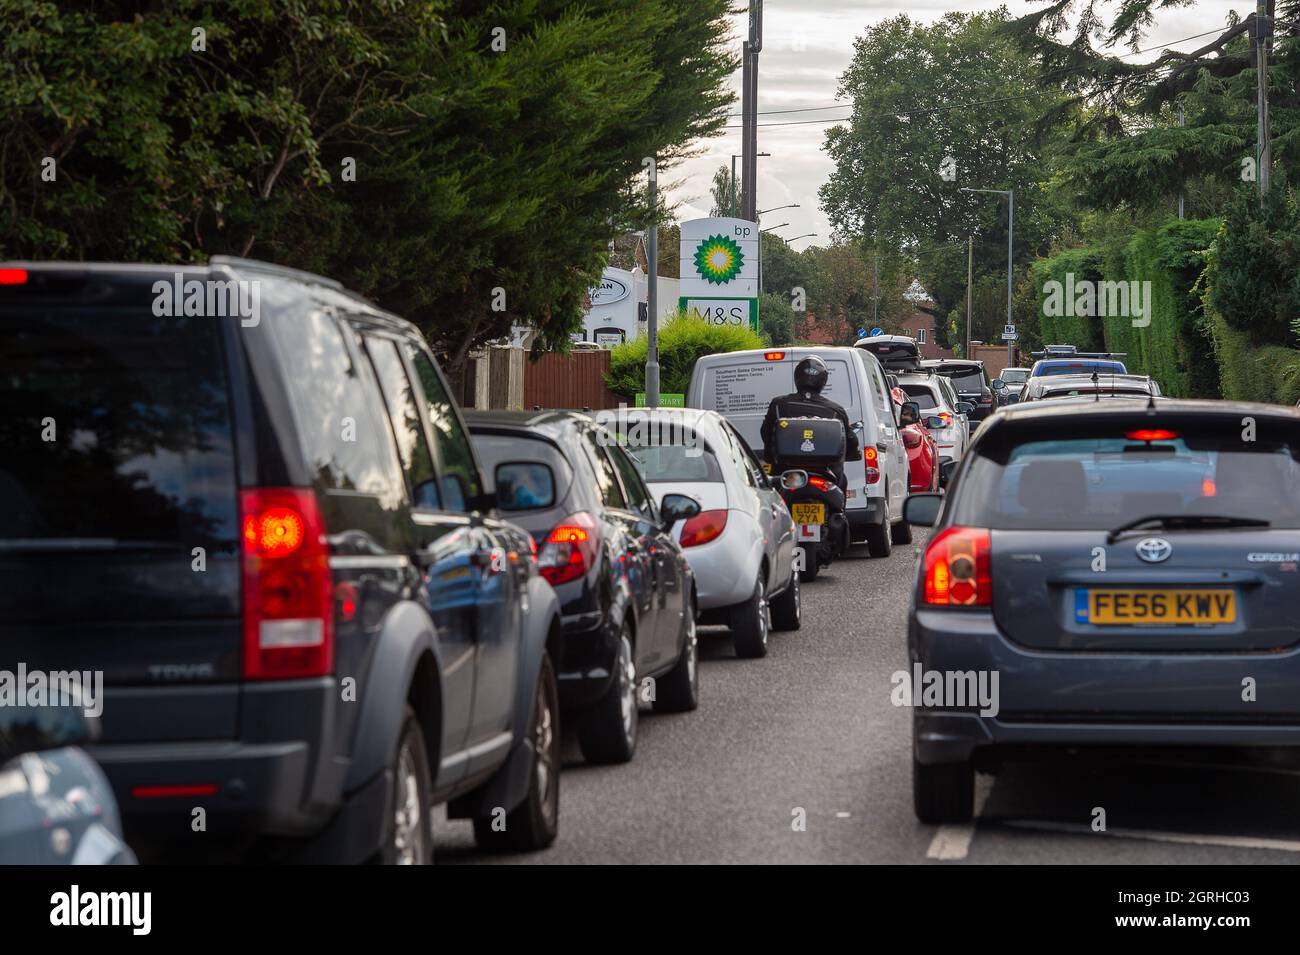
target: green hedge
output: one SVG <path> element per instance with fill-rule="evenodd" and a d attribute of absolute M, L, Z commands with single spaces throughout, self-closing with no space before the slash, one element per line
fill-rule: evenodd
<path fill-rule="evenodd" d="M 1075 284 L 1083 280 L 1098 281 L 1102 280 L 1102 253 L 1094 248 L 1069 249 L 1033 263 L 1033 275 L 1039 298 L 1040 334 L 1043 344 L 1074 344 L 1084 351 L 1096 351 L 1105 350 L 1101 327 L 1094 318 L 1075 315 L 1049 315 L 1045 312 L 1047 283 L 1054 281 L 1059 282 L 1064 290 L 1067 283 L 1067 275 L 1072 273 Z"/>
<path fill-rule="evenodd" d="M 1222 397 L 1226 399 L 1278 403 L 1294 406 L 1300 399 L 1300 350 L 1276 345 L 1252 346 L 1248 332 L 1231 328 L 1221 316 L 1208 307 L 1204 325 L 1212 338 L 1220 375 Z"/>
<path fill-rule="evenodd" d="M 1206 264 L 1207 252 L 1222 224 L 1218 219 L 1174 220 L 1153 228 L 1138 230 L 1126 241 L 1112 241 L 1105 246 L 1066 250 L 1034 264 L 1043 343 L 1076 344 L 1081 350 L 1123 353 L 1125 364 L 1132 373 L 1153 375 L 1167 395 L 1186 397 L 1217 397 L 1221 389 L 1208 327 L 1202 320 L 1197 283 Z M 1067 273 L 1073 273 L 1075 280 L 1139 282 L 1139 294 L 1145 294 L 1141 283 L 1150 282 L 1150 296 L 1147 302 L 1149 323 L 1142 327 L 1133 326 L 1134 315 L 1094 317 L 1046 315 L 1046 283 L 1055 279 L 1065 287 Z"/>
<path fill-rule="evenodd" d="M 686 393 L 696 361 L 702 355 L 760 348 L 765 346 L 764 339 L 747 326 L 712 325 L 697 315 L 680 313 L 660 328 L 658 336 L 661 393 Z M 648 344 L 645 336 L 617 346 L 612 350 L 610 371 L 605 378 L 610 390 L 631 402 L 637 393 L 644 391 L 644 373 Z"/>

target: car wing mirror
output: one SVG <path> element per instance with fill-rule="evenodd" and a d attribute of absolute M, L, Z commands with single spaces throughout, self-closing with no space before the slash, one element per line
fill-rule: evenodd
<path fill-rule="evenodd" d="M 664 496 L 659 508 L 661 521 L 661 525 L 665 530 L 670 529 L 680 520 L 687 520 L 701 513 L 701 506 L 698 501 L 686 495 L 671 493 Z"/>

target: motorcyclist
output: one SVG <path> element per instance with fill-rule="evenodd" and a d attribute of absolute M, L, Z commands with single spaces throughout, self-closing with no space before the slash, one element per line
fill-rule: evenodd
<path fill-rule="evenodd" d="M 856 457 L 861 453 L 856 435 L 852 429 L 845 408 L 821 395 L 828 381 L 829 371 L 824 361 L 816 356 L 810 356 L 800 361 L 794 369 L 795 393 L 777 397 L 771 401 L 761 428 L 764 458 L 769 465 L 775 465 L 775 438 L 778 421 L 783 418 L 831 418 L 840 420 L 843 425 L 846 443 L 841 461 L 831 469 L 842 491 L 848 488 L 843 465 L 845 460 Z"/>

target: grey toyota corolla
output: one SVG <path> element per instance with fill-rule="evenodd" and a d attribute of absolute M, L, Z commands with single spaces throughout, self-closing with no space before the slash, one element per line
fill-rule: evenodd
<path fill-rule="evenodd" d="M 966 821 L 973 812 L 974 771 L 1003 761 L 1068 749 L 1295 746 L 1300 740 L 1300 416 L 1289 408 L 1244 403 L 1164 400 L 1156 406 L 1130 401 L 1089 408 L 1028 404 L 990 417 L 959 468 L 946 496 L 912 495 L 904 514 L 914 525 L 935 526 L 918 569 L 908 634 L 914 711 L 914 799 L 922 822 Z"/>

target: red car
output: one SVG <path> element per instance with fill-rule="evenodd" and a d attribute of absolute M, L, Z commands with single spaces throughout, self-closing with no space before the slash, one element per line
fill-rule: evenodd
<path fill-rule="evenodd" d="M 940 487 L 939 459 L 936 444 L 930 432 L 924 424 L 922 418 L 899 426 L 909 461 L 909 487 L 911 491 L 936 492 Z M 901 422 L 905 422 L 911 409 L 904 409 L 904 404 L 910 400 L 901 388 L 893 387 L 891 393 Z"/>

